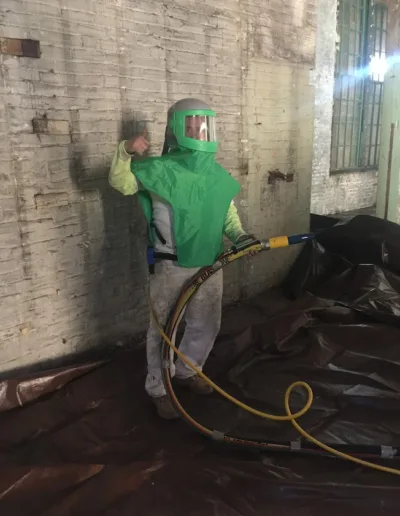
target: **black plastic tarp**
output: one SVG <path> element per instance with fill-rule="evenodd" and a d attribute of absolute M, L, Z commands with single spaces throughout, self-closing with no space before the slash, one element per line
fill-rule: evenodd
<path fill-rule="evenodd" d="M 143 389 L 145 372 L 144 351 L 121 351 L 111 360 L 62 369 L 0 382 L 0 514 L 8 516 L 132 515 L 247 516 L 272 514 L 281 516 L 379 514 L 398 515 L 400 503 L 399 477 L 373 471 L 333 458 L 262 453 L 229 448 L 203 438 L 182 421 L 166 422 L 158 419 Z M 316 395 L 313 407 L 300 423 L 311 434 L 332 445 L 369 446 L 388 449 L 400 445 L 400 281 L 399 272 L 400 228 L 369 217 L 330 227 L 319 234 L 317 242 L 304 249 L 284 286 L 294 300 L 286 301 L 278 291 L 269 292 L 226 312 L 222 332 L 207 365 L 207 372 L 228 391 L 254 407 L 273 413 L 283 413 L 283 398 L 286 387 L 295 380 L 307 380 Z M 265 421 L 245 413 L 216 394 L 206 398 L 178 391 L 186 409 L 208 426 L 237 436 L 266 440 L 296 440 L 299 436 L 290 424 Z M 306 396 L 299 391 L 293 396 L 292 409 L 301 408 Z M 400 468 L 400 460 L 386 460 L 386 464 Z M 364 261 L 359 250 L 363 247 L 369 261 Z"/>

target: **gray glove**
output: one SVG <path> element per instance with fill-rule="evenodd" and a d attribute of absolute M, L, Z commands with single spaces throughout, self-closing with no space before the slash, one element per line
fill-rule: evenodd
<path fill-rule="evenodd" d="M 253 235 L 245 234 L 243 235 L 241 235 L 236 242 L 236 245 L 241 244 L 242 244 L 248 241 L 248 242 L 253 241 L 258 239 Z"/>

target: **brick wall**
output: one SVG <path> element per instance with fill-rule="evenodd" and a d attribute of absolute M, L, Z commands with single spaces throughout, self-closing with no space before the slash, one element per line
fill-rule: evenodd
<path fill-rule="evenodd" d="M 262 236 L 306 230 L 308 223 L 312 142 L 313 89 L 309 84 L 309 70 L 313 67 L 315 38 L 315 1 L 215 0 L 211 1 L 101 0 L 32 0 L 28 2 L 3 0 L 0 37 L 39 40 L 41 57 L 22 57 L 33 44 L 3 41 L 0 56 L 1 85 L 0 90 L 0 178 L 0 372 L 60 358 L 104 344 L 112 345 L 143 332 L 148 322 L 146 299 L 147 274 L 145 260 L 146 228 L 136 198 L 125 198 L 110 190 L 106 176 L 117 141 L 147 127 L 154 154 L 160 153 L 168 105 L 185 96 L 196 96 L 208 101 L 219 113 L 220 162 L 243 184 L 238 206 L 246 227 Z M 225 302 L 250 294 L 280 280 L 293 259 L 295 251 L 288 250 L 261 256 L 249 264 L 234 264 L 226 275 Z M 294 173 L 294 182 L 268 182 L 269 171 L 278 168 L 283 174 Z"/>
<path fill-rule="evenodd" d="M 319 0 L 317 14 L 316 61 L 315 71 L 313 84 L 315 85 L 315 110 L 314 143 L 311 200 L 311 212 L 319 214 L 331 214 L 373 206 L 376 201 L 377 179 L 377 171 L 345 172 L 333 175 L 330 174 L 331 141 L 331 132 L 333 109 L 334 70 L 335 60 L 336 30 L 336 0 Z"/>

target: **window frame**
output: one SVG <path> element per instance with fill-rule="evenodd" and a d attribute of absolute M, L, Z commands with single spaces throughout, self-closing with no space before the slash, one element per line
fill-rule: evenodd
<path fill-rule="evenodd" d="M 339 0 L 337 12 L 337 32 L 340 38 L 336 51 L 335 65 L 331 143 L 330 170 L 331 174 L 359 171 L 377 170 L 379 162 L 379 146 L 384 82 L 380 76 L 377 81 L 369 72 L 369 65 L 372 56 L 386 56 L 388 10 L 386 4 L 373 0 Z M 377 36 L 380 41 L 377 48 Z"/>

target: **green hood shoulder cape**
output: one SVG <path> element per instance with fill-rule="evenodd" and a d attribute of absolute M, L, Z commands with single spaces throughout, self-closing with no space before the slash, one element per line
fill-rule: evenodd
<path fill-rule="evenodd" d="M 240 190 L 240 185 L 223 167 L 216 163 L 214 154 L 200 151 L 188 151 L 180 150 L 161 157 L 150 158 L 137 162 L 132 162 L 131 169 L 141 186 L 139 193 L 141 205 L 147 220 L 150 226 L 152 219 L 152 202 L 150 192 L 156 194 L 172 206 L 173 214 L 173 227 L 177 251 L 178 265 L 189 268 L 201 267 L 213 264 L 222 250 L 222 240 L 226 216 L 231 202 Z"/>

